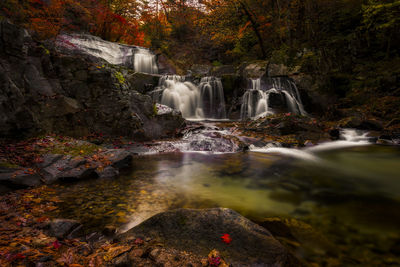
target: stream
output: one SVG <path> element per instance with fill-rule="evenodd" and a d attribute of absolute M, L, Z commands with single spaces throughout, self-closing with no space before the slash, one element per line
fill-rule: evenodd
<path fill-rule="evenodd" d="M 258 148 L 250 147 L 250 151 L 234 153 L 215 153 L 177 152 L 135 156 L 133 160 L 133 168 L 117 179 L 91 180 L 55 186 L 62 201 L 57 217 L 79 219 L 90 231 L 99 230 L 108 225 L 113 225 L 123 232 L 135 226 L 157 213 L 176 208 L 200 208 L 223 207 L 234 209 L 251 220 L 259 222 L 268 217 L 295 218 L 307 223 L 327 237 L 330 242 L 343 250 L 347 257 L 357 259 L 363 252 L 365 257 L 380 257 L 381 254 L 390 253 L 400 240 L 400 165 L 400 147 L 371 145 L 361 135 L 349 137 L 345 140 L 331 142 L 304 149 L 293 149 L 274 147 Z"/>

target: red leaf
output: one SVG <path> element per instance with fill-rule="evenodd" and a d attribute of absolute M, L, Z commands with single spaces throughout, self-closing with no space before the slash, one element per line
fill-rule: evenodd
<path fill-rule="evenodd" d="M 221 238 L 224 243 L 229 244 L 232 240 L 230 237 L 230 235 L 225 233 L 225 234 L 222 235 Z"/>
<path fill-rule="evenodd" d="M 55 249 L 57 250 L 63 245 L 57 240 L 53 242 L 48 245 L 51 246 Z"/>
<path fill-rule="evenodd" d="M 221 264 L 221 260 L 220 256 L 216 256 L 218 257 L 209 257 L 208 260 L 210 266 L 219 266 Z"/>
<path fill-rule="evenodd" d="M 138 238 L 133 242 L 137 245 L 141 245 L 145 242 L 140 238 Z"/>

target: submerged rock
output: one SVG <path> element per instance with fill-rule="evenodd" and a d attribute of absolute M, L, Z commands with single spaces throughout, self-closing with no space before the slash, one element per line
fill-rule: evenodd
<path fill-rule="evenodd" d="M 187 209 L 180 209 L 161 213 L 154 216 L 121 236 L 122 239 L 126 239 L 132 236 L 139 236 L 141 235 L 157 239 L 169 247 L 188 251 L 206 256 L 212 248 L 217 249 L 229 263 L 236 265 L 257 266 L 298 266 L 299 261 L 273 237 L 270 232 L 240 215 L 232 210 L 224 208 L 216 208 L 212 209 L 201 210 Z M 229 244 L 223 242 L 220 237 L 225 234 L 228 234 L 232 240 Z"/>
<path fill-rule="evenodd" d="M 60 238 L 64 238 L 68 237 L 71 238 L 75 238 L 83 235 L 82 226 L 79 222 L 75 220 L 65 219 L 54 219 L 54 220 L 50 222 L 49 229 L 49 234 L 55 237 Z"/>

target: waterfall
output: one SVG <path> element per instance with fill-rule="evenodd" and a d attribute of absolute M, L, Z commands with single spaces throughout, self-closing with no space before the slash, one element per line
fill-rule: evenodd
<path fill-rule="evenodd" d="M 296 114 L 307 115 L 303 107 L 297 87 L 293 81 L 288 78 L 282 77 L 278 77 L 276 78 L 271 78 L 267 83 L 262 85 L 260 78 L 251 80 L 251 87 L 247 89 L 242 98 L 241 113 L 241 119 L 243 120 L 248 118 L 255 119 L 269 115 L 274 114 L 273 108 L 271 104 L 271 96 L 277 97 L 280 102 L 286 106 L 286 109 L 292 113 Z"/>
<path fill-rule="evenodd" d="M 155 56 L 150 50 L 142 48 L 137 48 L 134 55 L 134 70 L 138 72 L 142 72 L 152 74 L 156 74 L 158 73 L 158 69 Z"/>
<path fill-rule="evenodd" d="M 200 101 L 201 101 L 200 105 L 206 118 L 213 118 L 222 119 L 226 118 L 224 94 L 222 83 L 220 79 L 215 77 L 205 77 L 201 79 L 199 87 L 200 91 Z"/>
<path fill-rule="evenodd" d="M 160 78 L 158 87 L 151 93 L 154 100 L 159 103 L 181 111 L 183 117 L 187 119 L 222 119 L 226 118 L 224 95 L 222 84 L 220 78 L 210 77 L 206 77 L 202 78 L 198 86 L 191 82 L 186 80 L 185 76 L 171 75 L 165 75 Z"/>
<path fill-rule="evenodd" d="M 87 34 L 79 34 L 75 33 L 73 34 L 62 34 L 57 37 L 56 43 L 58 47 L 75 51 L 83 52 L 96 58 L 100 58 L 114 65 L 122 65 L 126 67 L 131 68 L 138 72 L 142 72 L 152 74 L 158 74 L 158 69 L 155 55 L 148 49 L 140 47 L 127 45 L 106 41 L 98 37 Z"/>

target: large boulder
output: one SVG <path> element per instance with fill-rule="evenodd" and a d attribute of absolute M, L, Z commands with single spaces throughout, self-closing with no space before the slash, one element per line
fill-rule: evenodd
<path fill-rule="evenodd" d="M 166 106 L 156 103 L 154 107 L 153 115 L 146 125 L 144 126 L 144 130 L 147 136 L 152 137 L 155 139 L 158 137 L 163 137 L 165 138 L 173 136 L 179 135 L 179 129 L 182 129 L 185 125 L 185 121 L 182 117 L 180 111 L 175 110 Z"/>
<path fill-rule="evenodd" d="M 232 210 L 224 208 L 205 209 L 204 210 L 182 209 L 164 212 L 156 215 L 122 235 L 121 239 L 127 239 L 133 236 L 142 236 L 154 238 L 165 244 L 168 247 L 188 251 L 205 256 L 213 249 L 217 249 L 226 260 L 235 266 L 299 266 L 298 260 L 283 247 L 271 234 L 268 230 L 254 223 Z M 228 234 L 232 240 L 229 244 L 224 243 L 220 237 L 225 234 Z"/>

